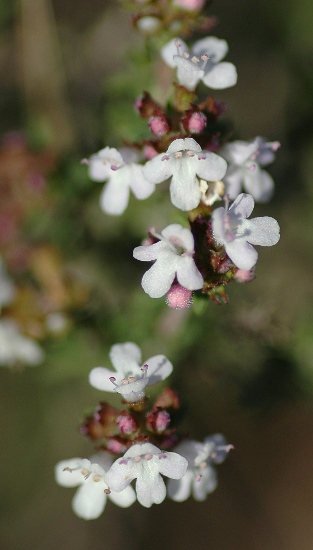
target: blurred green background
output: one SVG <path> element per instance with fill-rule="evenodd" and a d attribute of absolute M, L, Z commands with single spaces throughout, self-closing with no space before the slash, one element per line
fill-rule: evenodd
<path fill-rule="evenodd" d="M 239 76 L 237 87 L 214 94 L 229 105 L 226 116 L 234 120 L 235 136 L 247 140 L 259 135 L 283 144 L 270 171 L 277 185 L 273 202 L 256 208 L 256 215 L 274 215 L 281 225 L 282 237 L 275 249 L 261 249 L 256 279 L 249 285 L 229 284 L 230 305 L 221 307 L 210 302 L 201 316 L 193 310 L 179 312 L 168 309 L 162 300 L 151 300 L 139 286 L 144 267 L 132 259 L 132 252 L 150 224 L 162 228 L 177 217 L 161 192 L 142 202 L 132 201 L 123 218 L 113 218 L 102 213 L 97 203 L 102 186 L 89 181 L 80 160 L 106 145 L 121 146 L 121 138 L 132 139 L 149 135 L 143 122 L 137 120 L 131 104 L 144 88 L 162 97 L 163 87 L 157 87 L 147 66 L 144 39 L 131 29 L 129 15 L 114 1 L 2 0 L 0 7 L 0 134 L 24 129 L 34 150 L 48 149 L 56 160 L 48 182 L 54 206 L 29 217 L 24 231 L 31 242 L 47 242 L 61 251 L 66 265 L 76 272 L 91 290 L 89 300 L 74 316 L 73 326 L 62 338 L 45 340 L 46 361 L 40 366 L 19 371 L 0 369 L 1 473 L 1 516 L 0 547 L 6 550 L 68 549 L 83 550 L 204 549 L 227 550 L 310 550 L 313 546 L 313 471 L 310 460 L 313 449 L 313 295 L 312 291 L 313 257 L 313 70 L 313 5 L 309 0 L 215 1 L 209 11 L 220 19 L 213 34 L 228 41 L 230 49 L 228 60 L 236 64 Z M 183 427 L 196 439 L 221 431 L 236 448 L 218 470 L 219 487 L 203 504 L 166 502 L 147 511 L 138 504 L 124 511 L 109 503 L 101 519 L 87 523 L 75 517 L 69 505 L 74 491 L 56 486 L 53 476 L 54 463 L 62 459 L 92 454 L 92 445 L 80 437 L 78 427 L 83 415 L 105 396 L 88 385 L 88 373 L 95 365 L 108 365 L 108 350 L 113 343 L 132 340 L 142 347 L 144 357 L 163 352 L 175 365 L 172 384 L 183 396 L 187 409 Z M 153 69 L 170 83 L 172 75 L 156 57 Z"/>

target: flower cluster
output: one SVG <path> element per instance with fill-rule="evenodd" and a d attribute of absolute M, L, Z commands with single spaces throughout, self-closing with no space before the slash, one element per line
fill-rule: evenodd
<path fill-rule="evenodd" d="M 91 385 L 98 389 L 111 392 L 115 391 L 121 395 L 126 409 L 121 411 L 102 402 L 93 414 L 85 419 L 81 431 L 89 439 L 96 441 L 100 452 L 88 459 L 76 458 L 61 461 L 56 465 L 55 476 L 57 483 L 66 487 L 79 487 L 73 498 L 72 505 L 73 511 L 80 517 L 87 520 L 99 518 L 104 509 L 108 498 L 120 507 L 128 507 L 136 500 L 145 507 L 161 503 L 165 499 L 167 489 L 162 476 L 169 478 L 168 489 L 169 497 L 177 501 L 186 500 L 192 491 L 196 500 L 203 500 L 217 485 L 216 476 L 211 463 L 219 463 L 223 461 L 232 446 L 226 444 L 222 436 L 216 435 L 207 438 L 203 444 L 181 439 L 173 422 L 174 413 L 180 408 L 180 402 L 176 393 L 169 387 L 163 389 L 149 410 L 146 387 L 162 381 L 169 376 L 173 368 L 169 360 L 161 354 L 150 358 L 142 365 L 141 352 L 138 346 L 130 341 L 112 346 L 109 356 L 116 372 L 112 377 L 112 371 L 104 367 L 97 367 L 92 370 L 89 378 Z M 135 492 L 130 484 L 136 479 Z"/>
<path fill-rule="evenodd" d="M 105 214 L 121 215 L 127 207 L 131 190 L 137 199 L 143 200 L 151 196 L 159 184 L 168 184 L 171 203 L 179 212 L 179 223 L 172 223 L 162 229 L 149 226 L 147 239 L 132 251 L 136 260 L 153 263 L 142 277 L 142 288 L 153 299 L 165 297 L 171 308 L 188 308 L 192 303 L 194 295 L 211 299 L 218 303 L 228 303 L 225 287 L 230 281 L 249 282 L 254 278 L 254 269 L 259 256 L 253 245 L 270 246 L 277 244 L 280 235 L 278 222 L 269 216 L 250 218 L 255 201 L 266 202 L 272 194 L 274 185 L 272 178 L 263 168 L 273 161 L 280 143 L 267 141 L 259 136 L 250 142 L 236 141 L 228 143 L 230 132 L 221 118 L 226 106 L 210 96 L 203 96 L 202 86 L 216 90 L 228 88 L 237 84 L 237 72 L 234 64 L 223 60 L 228 53 L 227 41 L 209 35 L 189 47 L 181 38 L 174 38 L 161 49 L 161 57 L 168 66 L 177 71 L 172 100 L 165 106 L 160 105 L 146 90 L 135 102 L 136 112 L 147 124 L 148 136 L 121 149 L 106 147 L 82 162 L 87 164 L 90 178 L 97 182 L 106 182 L 100 197 L 100 205 Z M 202 443 L 182 436 L 175 425 L 181 402 L 176 392 L 169 387 L 163 388 L 151 404 L 147 392 L 150 386 L 165 380 L 173 370 L 171 362 L 162 354 L 142 361 L 140 349 L 132 341 L 112 346 L 109 354 L 115 372 L 105 367 L 96 367 L 90 372 L 89 381 L 95 389 L 121 394 L 123 410 L 101 401 L 93 413 L 85 418 L 80 433 L 96 443 L 99 454 L 88 459 L 73 459 L 59 463 L 56 468 L 56 481 L 63 486 L 80 486 L 73 500 L 73 509 L 81 518 L 90 519 L 98 517 L 104 509 L 107 497 L 120 506 L 130 506 L 136 498 L 145 508 L 163 502 L 167 494 L 173 501 L 182 502 L 192 495 L 195 500 L 202 501 L 217 487 L 215 465 L 223 462 L 231 448 L 220 433 L 206 437 Z M 135 26 L 150 36 L 165 29 L 172 34 L 198 28 L 209 31 L 211 18 L 201 19 L 200 12 L 205 0 L 133 0 L 129 3 L 137 12 L 134 18 Z M 162 476 L 169 478 L 167 487 Z M 135 493 L 130 484 L 135 480 Z M 224 206 L 215 206 L 220 200 Z"/>

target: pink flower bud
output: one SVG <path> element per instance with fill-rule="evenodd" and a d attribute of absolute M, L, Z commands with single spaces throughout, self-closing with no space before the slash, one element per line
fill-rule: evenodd
<path fill-rule="evenodd" d="M 137 425 L 134 419 L 130 414 L 126 413 L 127 414 L 121 414 L 117 419 L 117 424 L 119 427 L 122 433 L 129 434 L 134 433 L 137 429 Z"/>
<path fill-rule="evenodd" d="M 150 130 L 156 135 L 158 136 L 162 136 L 168 132 L 169 130 L 169 126 L 165 118 L 165 117 L 158 116 L 154 116 L 150 118 L 149 123 Z"/>
<path fill-rule="evenodd" d="M 125 452 L 126 450 L 126 446 L 124 445 L 116 439 L 110 439 L 108 443 L 107 450 L 115 454 L 121 454 Z"/>
<path fill-rule="evenodd" d="M 172 308 L 177 309 L 185 309 L 191 306 L 192 300 L 192 291 L 188 290 L 180 285 L 175 283 L 168 292 L 167 295 L 167 305 Z"/>
<path fill-rule="evenodd" d="M 159 411 L 156 416 L 155 421 L 156 431 L 161 432 L 162 432 L 166 429 L 170 422 L 170 416 L 168 412 L 166 411 Z"/>
<path fill-rule="evenodd" d="M 250 282 L 255 278 L 254 269 L 246 271 L 241 269 L 237 269 L 236 273 L 234 274 L 234 278 L 237 282 L 241 283 L 245 283 Z"/>
<path fill-rule="evenodd" d="M 207 117 L 201 112 L 194 112 L 190 117 L 188 123 L 188 130 L 192 133 L 198 133 L 202 132 L 205 127 L 207 123 Z"/>
<path fill-rule="evenodd" d="M 146 159 L 149 160 L 153 158 L 158 155 L 158 153 L 154 147 L 150 145 L 145 145 L 143 151 Z"/>

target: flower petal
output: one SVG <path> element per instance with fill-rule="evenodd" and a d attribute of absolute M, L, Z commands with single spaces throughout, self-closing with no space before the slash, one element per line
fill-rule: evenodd
<path fill-rule="evenodd" d="M 147 198 L 153 193 L 155 189 L 155 185 L 147 180 L 144 176 L 142 170 L 143 166 L 136 164 L 131 164 L 129 167 L 130 172 L 129 179 L 129 185 L 137 199 L 142 200 Z"/>
<path fill-rule="evenodd" d="M 193 91 L 196 87 L 198 83 L 204 76 L 204 72 L 198 65 L 194 63 L 190 60 L 177 55 L 173 57 L 177 67 L 177 78 L 180 85 L 185 87 L 188 90 Z"/>
<path fill-rule="evenodd" d="M 151 245 L 144 245 L 136 247 L 133 251 L 133 257 L 141 261 L 150 261 L 155 260 L 159 257 L 160 253 L 171 251 L 171 248 L 168 242 L 162 241 L 157 242 Z"/>
<path fill-rule="evenodd" d="M 179 51 L 182 56 L 184 53 L 189 51 L 187 46 L 185 42 L 182 40 L 178 38 L 173 38 L 170 42 L 165 45 L 161 50 L 161 56 L 164 61 L 169 67 L 174 68 L 176 67 L 176 62 L 175 64 L 174 58 L 178 53 L 178 48 L 177 43 L 179 43 Z"/>
<path fill-rule="evenodd" d="M 116 374 L 112 371 L 104 367 L 97 367 L 93 368 L 89 374 L 89 381 L 90 385 L 99 390 L 113 392 L 115 387 L 109 379 Z"/>
<path fill-rule="evenodd" d="M 176 260 L 177 256 L 173 253 L 166 253 L 168 254 L 163 254 L 143 276 L 141 284 L 145 292 L 152 298 L 159 298 L 163 296 L 168 292 L 175 277 L 177 262 Z"/>
<path fill-rule="evenodd" d="M 173 369 L 172 363 L 163 355 L 158 355 L 152 357 L 145 361 L 148 366 L 147 374 L 149 379 L 148 385 L 152 385 L 167 378 L 171 373 Z"/>
<path fill-rule="evenodd" d="M 237 267 L 246 271 L 252 269 L 257 262 L 258 257 L 258 253 L 253 247 L 253 246 L 246 241 L 242 240 L 235 240 L 225 244 L 226 253 L 232 261 Z"/>
<path fill-rule="evenodd" d="M 136 494 L 132 487 L 128 485 L 123 491 L 119 492 L 112 491 L 108 496 L 109 499 L 115 504 L 123 508 L 126 508 L 132 505 L 136 500 Z"/>
<path fill-rule="evenodd" d="M 188 463 L 186 459 L 177 453 L 173 452 L 165 452 L 166 458 L 164 458 L 162 453 L 158 458 L 158 468 L 160 473 L 170 478 L 175 479 L 179 479 L 183 477 L 187 471 Z"/>
<path fill-rule="evenodd" d="M 179 260 L 177 268 L 177 279 L 180 285 L 189 290 L 197 290 L 202 289 L 204 282 L 203 278 L 196 265 L 193 259 L 189 256 L 181 256 Z"/>
<path fill-rule="evenodd" d="M 239 140 L 234 141 L 225 145 L 220 149 L 219 154 L 229 162 L 242 166 L 240 165 L 244 164 L 258 149 L 258 142 L 255 140 L 251 142 L 247 142 Z"/>
<path fill-rule="evenodd" d="M 199 160 L 196 156 L 191 159 L 193 162 L 195 171 L 199 177 L 208 181 L 216 181 L 221 180 L 224 176 L 226 172 L 227 168 L 227 164 L 225 160 L 220 156 L 213 153 L 204 151 L 203 153 L 206 158 L 202 158 Z"/>
<path fill-rule="evenodd" d="M 166 153 L 163 153 L 159 155 L 148 161 L 142 169 L 143 175 L 148 181 L 154 184 L 158 184 L 168 179 L 172 175 L 175 164 L 176 159 L 167 157 Z"/>
<path fill-rule="evenodd" d="M 248 242 L 254 245 L 269 246 L 273 246 L 279 241 L 280 237 L 280 228 L 278 222 L 272 217 L 265 216 L 255 218 L 246 221 L 249 232 L 247 239 Z"/>
<path fill-rule="evenodd" d="M 225 40 L 210 36 L 197 41 L 194 45 L 192 49 L 192 54 L 197 56 L 197 57 L 201 58 L 201 55 L 205 54 L 209 54 L 209 60 L 213 63 L 217 63 L 227 55 L 228 49 L 228 45 Z"/>
<path fill-rule="evenodd" d="M 173 141 L 169 146 L 167 150 L 167 154 L 176 153 L 180 151 L 185 151 L 190 150 L 196 152 L 200 152 L 202 151 L 200 145 L 192 138 L 178 138 Z"/>
<path fill-rule="evenodd" d="M 231 200 L 234 200 L 238 195 L 240 193 L 243 181 L 243 177 L 245 169 L 235 165 L 228 167 L 227 172 L 223 180 L 226 187 L 225 192 Z"/>
<path fill-rule="evenodd" d="M 128 461 L 123 458 L 119 458 L 113 463 L 111 467 L 105 475 L 104 480 L 107 485 L 112 491 L 119 492 L 123 491 L 131 482 L 135 478 L 137 474 L 133 466 L 133 461 Z"/>
<path fill-rule="evenodd" d="M 179 480 L 170 479 L 167 485 L 168 496 L 173 500 L 177 502 L 182 502 L 188 499 L 191 493 L 191 486 L 194 479 L 194 474 L 191 470 L 187 470 L 186 474 Z"/>
<path fill-rule="evenodd" d="M 150 508 L 153 503 L 158 504 L 162 503 L 166 496 L 166 489 L 165 484 L 162 477 L 158 474 L 156 472 L 154 476 L 153 473 L 149 472 L 150 475 L 145 475 L 137 477 L 136 486 L 137 498 L 140 503 L 145 507 Z"/>
<path fill-rule="evenodd" d="M 174 244 L 179 247 L 183 247 L 187 252 L 194 253 L 194 239 L 192 234 L 190 230 L 186 228 L 179 224 L 170 224 L 161 232 L 164 237 L 168 240 Z"/>
<path fill-rule="evenodd" d="M 252 212 L 254 207 L 254 200 L 251 194 L 240 193 L 229 209 L 229 214 L 238 217 L 248 218 Z"/>
<path fill-rule="evenodd" d="M 204 501 L 209 493 L 213 492 L 217 486 L 217 476 L 215 471 L 212 467 L 208 465 L 201 473 L 201 478 L 198 482 L 195 478 L 193 485 L 193 496 L 195 500 L 200 501 Z"/>
<path fill-rule="evenodd" d="M 83 482 L 84 479 L 81 472 L 82 466 L 81 468 L 82 458 L 71 458 L 73 459 L 64 460 L 57 463 L 55 467 L 55 478 L 57 483 L 62 486 L 67 487 L 75 487 Z M 66 470 L 68 468 L 73 471 Z"/>
<path fill-rule="evenodd" d="M 213 234 L 214 238 L 219 245 L 223 245 L 225 241 L 225 219 L 226 211 L 224 207 L 219 207 L 213 211 L 212 214 L 212 226 Z"/>
<path fill-rule="evenodd" d="M 108 214 L 115 215 L 120 215 L 124 212 L 128 205 L 130 192 L 129 187 L 125 179 L 125 175 L 124 168 L 121 168 L 119 171 L 113 172 L 103 190 L 100 196 L 100 206 L 103 211 Z"/>
<path fill-rule="evenodd" d="M 137 374 L 141 373 L 140 368 L 142 357 L 140 348 L 136 344 L 132 342 L 128 342 L 120 344 L 116 344 L 111 347 L 109 354 L 110 359 L 113 365 L 117 372 L 124 376 L 133 374 Z"/>
<path fill-rule="evenodd" d="M 210 71 L 206 73 L 202 79 L 205 85 L 213 89 L 224 89 L 233 86 L 237 83 L 237 74 L 236 67 L 232 63 L 226 62 L 222 62 L 213 67 Z"/>
<path fill-rule="evenodd" d="M 104 491 L 107 487 L 103 481 L 96 482 L 91 479 L 79 487 L 74 496 L 72 502 L 72 506 L 73 510 L 77 516 L 85 520 L 96 519 L 101 515 L 105 507 L 107 496 Z"/>
<path fill-rule="evenodd" d="M 92 180 L 97 181 L 103 181 L 109 177 L 113 172 L 111 168 L 112 164 L 116 168 L 120 168 L 124 163 L 123 157 L 119 151 L 114 148 L 106 147 L 90 157 L 89 162 L 89 176 Z"/>
<path fill-rule="evenodd" d="M 192 210 L 198 206 L 201 198 L 201 193 L 198 180 L 196 177 L 192 164 L 188 163 L 186 159 L 181 159 L 181 161 L 177 163 L 170 186 L 170 191 L 172 204 L 178 208 L 184 211 Z"/>
<path fill-rule="evenodd" d="M 252 172 L 249 170 L 245 170 L 244 179 L 244 184 L 246 191 L 252 195 L 256 201 L 261 202 L 268 202 L 273 195 L 274 187 L 274 182 L 271 176 L 265 170 L 261 170 L 259 166 L 255 163 L 256 170 Z"/>

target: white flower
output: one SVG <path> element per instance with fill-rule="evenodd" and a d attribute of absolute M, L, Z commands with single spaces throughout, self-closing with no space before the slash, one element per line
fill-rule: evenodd
<path fill-rule="evenodd" d="M 118 151 L 117 149 L 106 147 L 91 157 L 87 162 L 89 166 L 89 175 L 92 180 L 97 181 L 107 181 L 100 197 L 100 205 L 103 211 L 112 215 L 121 215 L 125 210 L 129 202 L 130 188 L 137 199 L 143 200 L 150 196 L 153 192 L 155 188 L 154 184 L 146 180 L 142 172 L 142 166 L 137 163 L 139 156 L 136 151 L 129 148 L 123 148 Z"/>
<path fill-rule="evenodd" d="M 272 178 L 265 170 L 260 169 L 274 161 L 275 153 L 280 146 L 280 142 L 268 142 L 260 137 L 256 137 L 253 141 L 247 142 L 238 140 L 228 144 L 221 148 L 220 154 L 229 164 L 224 181 L 226 185 L 226 191 L 232 200 L 240 193 L 242 187 L 259 202 L 266 202 L 271 198 L 274 188 L 274 183 Z"/>
<path fill-rule="evenodd" d="M 242 193 L 238 196 L 229 209 L 221 207 L 216 209 L 212 214 L 212 222 L 213 234 L 217 243 L 224 246 L 227 254 L 234 264 L 240 269 L 248 271 L 257 263 L 258 254 L 252 245 L 270 246 L 275 245 L 279 240 L 280 236 L 278 223 L 273 217 L 260 217 L 249 220 L 247 219 L 253 211 L 254 205 L 254 201 L 251 195 Z"/>
<path fill-rule="evenodd" d="M 163 480 L 160 474 L 164 475 L 170 478 L 179 479 L 184 476 L 188 464 L 186 459 L 174 452 L 163 452 L 151 443 L 139 443 L 130 447 L 123 457 L 116 460 L 111 467 L 105 476 L 105 480 L 110 489 L 117 491 L 125 490 L 132 480 L 136 479 L 136 489 L 138 501 L 145 507 L 151 507 L 152 503 L 159 504 L 165 499 L 166 493 L 166 488 Z"/>
<path fill-rule="evenodd" d="M 7 274 L 2 258 L 0 256 L 0 311 L 2 306 L 5 306 L 11 303 L 14 298 L 15 294 L 15 288 L 13 283 Z"/>
<path fill-rule="evenodd" d="M 113 502 L 121 507 L 128 507 L 134 503 L 136 499 L 135 491 L 129 486 L 123 491 L 118 493 L 108 491 L 108 487 L 104 481 L 105 471 L 111 466 L 112 462 L 111 456 L 103 452 L 88 459 L 76 458 L 62 461 L 57 464 L 55 468 L 55 477 L 58 484 L 65 487 L 79 487 L 72 500 L 72 507 L 75 514 L 79 517 L 86 520 L 97 519 L 101 514 L 105 508 L 107 497 Z"/>
<path fill-rule="evenodd" d="M 121 394 L 126 401 L 131 402 L 141 401 L 144 397 L 145 393 L 145 386 L 152 385 L 167 378 L 171 373 L 173 369 L 171 362 L 163 355 L 154 356 L 150 358 L 142 365 L 141 358 L 141 351 L 135 343 L 129 342 L 112 346 L 109 354 L 111 362 L 116 370 L 116 374 L 104 367 L 96 367 L 90 372 L 89 381 L 92 386 L 98 389 L 111 392 L 115 391 Z"/>
<path fill-rule="evenodd" d="M 177 67 L 177 76 L 179 84 L 192 91 L 195 89 L 199 81 L 202 80 L 206 86 L 215 89 L 222 89 L 230 87 L 236 84 L 237 80 L 237 72 L 235 67 L 232 63 L 226 62 L 219 62 L 224 58 L 228 51 L 228 45 L 226 41 L 215 37 L 206 37 L 196 42 L 190 52 L 186 44 L 183 40 L 176 38 L 173 39 L 161 49 L 161 55 L 166 64 L 173 68 Z"/>
<path fill-rule="evenodd" d="M 202 179 L 213 182 L 222 179 L 225 174 L 227 168 L 227 164 L 224 159 L 211 152 L 201 150 L 200 145 L 192 138 L 187 138 L 183 139 L 177 139 L 172 142 L 165 153 L 160 154 L 147 162 L 143 169 L 143 173 L 146 178 L 154 184 L 160 183 L 171 177 L 172 177 L 170 186 L 171 200 L 176 207 L 182 210 L 192 210 L 198 206 L 201 198 L 201 191 L 199 181 L 197 176 Z"/>
<path fill-rule="evenodd" d="M 179 480 L 170 480 L 168 484 L 168 493 L 169 497 L 178 502 L 185 501 L 192 494 L 195 500 L 200 501 L 205 500 L 208 494 L 214 491 L 217 485 L 217 478 L 215 470 L 211 463 L 219 463 L 223 462 L 233 445 L 227 445 L 224 437 L 220 434 L 216 434 L 206 438 L 203 443 L 191 440 L 182 441 L 176 448 L 177 452 L 187 459 L 188 463 L 188 468 L 184 477 Z"/>
<path fill-rule="evenodd" d="M 171 224 L 162 231 L 160 235 L 156 233 L 155 236 L 160 239 L 156 244 L 146 245 L 136 247 L 133 252 L 134 258 L 143 261 L 147 261 L 156 260 L 152 267 L 145 273 L 142 279 L 142 286 L 145 292 L 152 298 L 158 298 L 166 294 L 170 289 L 173 282 L 176 276 L 180 285 L 188 290 L 195 290 L 202 289 L 203 285 L 203 278 L 196 265 L 193 258 L 194 252 L 194 239 L 190 230 L 185 228 L 179 224 Z"/>
<path fill-rule="evenodd" d="M 37 343 L 31 339 L 21 334 L 20 330 L 17 324 L 10 320 L 6 319 L 0 319 L 0 365 L 7 366 L 12 366 L 20 363 L 25 365 L 34 366 L 42 362 L 44 358 L 43 352 Z"/>

